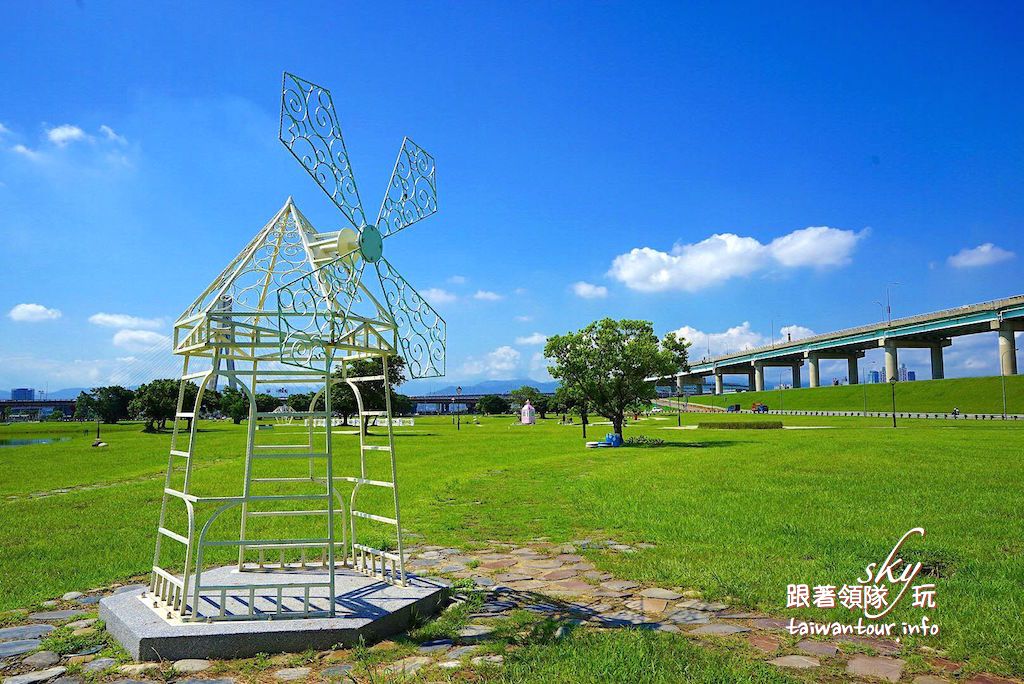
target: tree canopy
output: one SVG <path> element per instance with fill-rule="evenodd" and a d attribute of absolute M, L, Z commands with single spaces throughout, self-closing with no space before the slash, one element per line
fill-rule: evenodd
<path fill-rule="evenodd" d="M 606 318 L 591 324 L 578 331 L 550 337 L 545 345 L 545 356 L 554 363 L 548 370 L 565 386 L 563 397 L 582 404 L 612 422 L 614 432 L 621 435 L 626 412 L 633 402 L 653 400 L 656 395 L 655 384 L 646 378 L 666 376 L 688 368 L 687 342 L 671 332 L 661 341 L 654 333 L 652 324 L 648 321 L 625 319 L 618 321 Z"/>
<path fill-rule="evenodd" d="M 476 405 L 477 409 L 480 413 L 492 415 L 499 414 L 508 414 L 511 408 L 508 400 L 501 396 L 496 394 L 489 394 L 480 398 Z"/>
<path fill-rule="evenodd" d="M 133 417 L 146 420 L 146 431 L 153 431 L 158 428 L 163 429 L 166 425 L 167 420 L 173 420 L 177 409 L 180 381 L 173 379 L 158 379 L 142 385 L 136 390 L 134 398 L 131 403 L 131 412 Z M 190 412 L 194 406 L 198 388 L 194 383 L 188 381 L 185 385 L 185 393 L 183 407 Z"/>
<path fill-rule="evenodd" d="M 112 424 L 131 416 L 129 406 L 135 394 L 130 390 L 121 386 L 94 387 L 89 393 L 81 392 L 76 400 L 75 417 L 81 419 L 98 419 L 105 423 Z"/>
<path fill-rule="evenodd" d="M 538 388 L 525 385 L 517 389 L 513 390 L 509 393 L 514 403 L 517 403 L 521 408 L 528 399 L 541 419 L 545 418 L 550 406 L 548 398 L 543 395 Z"/>

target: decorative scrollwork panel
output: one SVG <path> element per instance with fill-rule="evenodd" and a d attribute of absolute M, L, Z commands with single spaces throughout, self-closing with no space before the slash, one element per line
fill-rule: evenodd
<path fill-rule="evenodd" d="M 411 378 L 438 377 L 445 374 L 446 323 L 439 315 L 394 268 L 387 260 L 382 258 L 375 264 L 388 307 L 397 327 L 398 341 Z"/>

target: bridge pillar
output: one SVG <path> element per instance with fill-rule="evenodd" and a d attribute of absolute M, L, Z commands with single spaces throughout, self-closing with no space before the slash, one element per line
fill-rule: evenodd
<path fill-rule="evenodd" d="M 1000 365 L 1000 372 L 1002 376 L 1015 375 L 1018 373 L 1016 358 L 1016 353 L 1015 332 L 1012 326 L 1004 322 L 998 329 L 998 346 Z"/>
<path fill-rule="evenodd" d="M 748 391 L 755 391 L 755 373 L 752 367 L 748 372 Z"/>
<path fill-rule="evenodd" d="M 715 390 L 714 391 L 715 395 L 720 395 L 724 393 L 724 388 L 723 375 L 717 371 L 714 375 Z"/>
<path fill-rule="evenodd" d="M 764 367 L 763 363 L 759 361 L 753 362 L 754 369 L 755 391 L 764 391 Z"/>
<path fill-rule="evenodd" d="M 809 370 L 809 387 L 815 388 L 820 386 L 820 357 L 816 354 L 812 352 L 807 355 Z M 799 371 L 795 367 L 794 371 L 795 377 Z"/>
<path fill-rule="evenodd" d="M 885 374 L 886 372 L 885 382 L 889 382 L 894 378 L 898 379 L 898 355 L 897 346 L 895 340 L 887 340 L 884 341 L 885 359 Z"/>
<path fill-rule="evenodd" d="M 847 378 L 849 384 L 859 384 L 859 379 L 858 358 L 855 354 L 847 358 L 848 366 L 848 373 Z"/>
<path fill-rule="evenodd" d="M 678 394 L 682 394 L 684 390 L 684 375 L 678 375 L 675 377 L 676 393 Z"/>
<path fill-rule="evenodd" d="M 793 388 L 801 388 L 801 370 L 802 362 L 798 362 L 793 364 L 792 369 L 792 384 Z"/>
<path fill-rule="evenodd" d="M 931 377 L 933 380 L 938 379 L 944 379 L 943 345 L 940 343 L 930 348 L 931 364 Z"/>

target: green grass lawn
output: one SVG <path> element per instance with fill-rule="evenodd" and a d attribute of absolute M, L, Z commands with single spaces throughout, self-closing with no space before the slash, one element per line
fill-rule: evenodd
<path fill-rule="evenodd" d="M 737 403 L 744 409 L 749 409 L 754 402 L 763 402 L 772 409 L 801 410 L 864 411 L 867 405 L 867 412 L 890 412 L 892 405 L 891 387 L 887 384 L 869 384 L 865 385 L 848 385 L 755 392 L 737 392 L 719 396 L 707 395 L 696 395 L 690 398 L 692 402 L 722 407 Z M 965 413 L 1002 413 L 1002 382 L 998 376 L 898 383 L 896 387 L 897 411 L 914 412 L 951 412 L 955 406 Z M 1005 378 L 1008 413 L 1024 414 L 1024 374 Z"/>
<path fill-rule="evenodd" d="M 642 434 L 666 440 L 662 447 L 585 450 L 579 429 L 547 420 L 534 427 L 513 426 L 511 417 L 486 418 L 457 432 L 448 418 L 419 418 L 416 427 L 397 429 L 403 524 L 435 545 L 478 545 L 490 540 L 524 541 L 543 536 L 559 542 L 590 537 L 656 545 L 631 555 L 587 551 L 600 568 L 650 584 L 698 588 L 711 598 L 729 597 L 742 606 L 825 621 L 831 616 L 823 611 L 796 613 L 784 609 L 787 583 L 853 583 L 869 561 L 879 562 L 905 530 L 922 525 L 929 536 L 907 547 L 908 556 L 935 569 L 939 608 L 933 614 L 941 635 L 926 642 L 992 671 L 1024 675 L 1024 597 L 1024 492 L 1021 487 L 1024 424 L 905 421 L 894 431 L 884 419 L 785 417 L 786 426 L 830 426 L 803 430 L 675 430 L 674 415 L 627 426 L 626 436 Z M 0 520 L 0 609 L 17 607 L 148 571 L 170 436 L 143 434 L 137 424 L 105 429 L 108 449 L 92 449 L 81 425 L 0 425 L 0 437 L 66 434 L 71 440 L 47 445 L 0 449 Z M 196 477 L 230 491 L 238 488 L 245 426 L 204 422 Z M 552 681 L 589 681 L 585 639 L 531 654 L 529 668 Z M 628 651 L 636 646 L 671 654 L 661 635 L 601 637 L 604 650 L 623 660 L 622 671 L 641 666 Z M 715 656 L 705 663 L 708 669 L 737 667 L 745 674 L 720 681 L 774 681 L 772 675 Z M 337 468 L 352 467 L 356 437 L 339 434 L 335 443 Z M 100 486 L 35 499 L 31 493 L 83 485 Z M 736 416 L 693 415 L 683 421 L 738 420 Z M 895 618 L 918 619 L 922 613 L 903 608 Z M 590 438 L 601 437 L 610 427 L 591 425 Z M 574 659 L 581 674 L 571 676 L 562 668 Z M 665 681 L 673 681 L 672 669 L 659 669 Z"/>

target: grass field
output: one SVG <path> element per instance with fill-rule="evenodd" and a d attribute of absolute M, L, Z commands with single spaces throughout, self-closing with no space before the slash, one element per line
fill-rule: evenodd
<path fill-rule="evenodd" d="M 926 642 L 990 671 L 1024 675 L 1024 597 L 1024 492 L 1021 488 L 1024 424 L 906 421 L 895 431 L 882 419 L 786 417 L 787 427 L 828 426 L 822 430 L 675 430 L 675 416 L 642 421 L 626 428 L 626 436 L 644 434 L 666 440 L 662 447 L 586 450 L 578 428 L 545 421 L 534 427 L 516 427 L 508 417 L 486 418 L 457 432 L 448 418 L 419 418 L 415 428 L 397 429 L 403 524 L 431 544 L 472 546 L 494 540 L 607 538 L 633 544 L 646 541 L 656 546 L 629 555 L 587 551 L 597 565 L 621 577 L 664 586 L 695 587 L 711 598 L 728 597 L 746 607 L 826 621 L 825 611 L 785 611 L 786 584 L 853 583 L 868 562 L 880 561 L 906 529 L 921 525 L 928 538 L 907 547 L 907 555 L 931 567 L 938 590 L 940 636 Z M 148 572 L 169 435 L 144 435 L 137 424 L 103 428 L 108 449 L 94 449 L 81 424 L 0 425 L 0 438 L 59 434 L 71 439 L 54 444 L 0 449 L 0 611 Z M 661 635 L 619 635 L 578 640 L 529 655 L 536 672 L 588 671 L 588 647 L 623 661 L 616 671 L 642 666 L 629 649 L 653 649 L 652 667 L 672 682 L 673 645 Z M 245 425 L 203 423 L 201 437 L 208 459 L 197 466 L 197 476 L 231 490 L 239 480 Z M 783 681 L 777 676 L 718 655 L 708 655 L 707 670 L 744 674 L 705 681 Z M 354 457 L 356 436 L 338 435 L 335 444 L 340 468 Z M 895 618 L 917 620 L 921 613 L 904 607 Z M 610 429 L 592 424 L 591 439 Z M 689 423 L 710 420 L 704 415 L 682 418 Z M 72 491 L 39 497 L 39 493 L 65 488 Z M 848 621 L 850 612 L 831 614 Z"/>
<path fill-rule="evenodd" d="M 891 389 L 888 384 L 867 384 L 732 393 L 720 396 L 702 395 L 691 397 L 691 401 L 721 407 L 738 402 L 746 410 L 755 402 L 763 402 L 772 409 L 801 410 L 859 411 L 878 412 L 891 412 L 892 402 Z M 912 412 L 950 412 L 955 406 L 965 413 L 1001 413 L 1003 409 L 1002 400 L 1002 383 L 999 377 L 983 377 L 897 383 L 896 388 L 897 411 Z M 1008 413 L 1024 414 L 1024 374 L 1005 378 Z"/>

